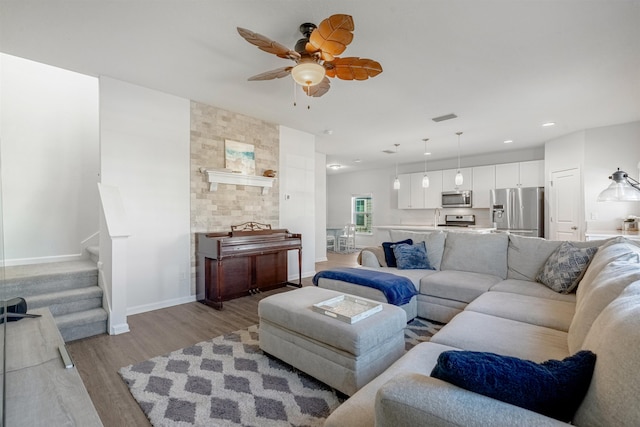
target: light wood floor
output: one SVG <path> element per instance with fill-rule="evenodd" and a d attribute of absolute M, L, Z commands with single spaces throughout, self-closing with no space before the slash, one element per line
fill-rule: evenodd
<path fill-rule="evenodd" d="M 127 387 L 117 372 L 120 368 L 186 347 L 258 323 L 257 308 L 258 302 L 266 296 L 295 289 L 291 286 L 256 295 L 225 302 L 223 311 L 219 311 L 197 302 L 190 303 L 127 317 L 131 332 L 115 336 L 101 335 L 68 343 L 68 349 L 73 359 L 97 411 L 105 427 L 138 426 L 150 426 L 149 422 L 129 392 Z M 316 272 L 332 267 L 356 265 L 356 254 L 337 254 L 329 253 L 327 262 L 316 263 Z M 302 280 L 305 286 L 311 285 L 311 278 L 306 278 Z"/>

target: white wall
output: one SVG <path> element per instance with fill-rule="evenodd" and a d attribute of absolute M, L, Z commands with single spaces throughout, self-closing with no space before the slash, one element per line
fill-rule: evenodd
<path fill-rule="evenodd" d="M 2 191 L 4 222 L 4 240 L 7 265 L 67 260 L 81 258 L 81 242 L 98 231 L 98 98 L 98 79 L 4 54 L 0 54 L 0 88 L 1 116 L 0 123 Z"/>
<path fill-rule="evenodd" d="M 315 229 L 316 240 L 315 249 L 315 262 L 327 261 L 326 230 L 327 223 L 326 182 L 326 155 L 322 153 L 315 153 L 315 216 L 316 214 Z"/>
<path fill-rule="evenodd" d="M 118 187 L 129 221 L 127 288 L 127 315 L 195 300 L 190 294 L 190 130 L 190 101 L 112 79 L 103 77 L 100 81 L 100 97 L 101 173 L 102 183 Z"/>
<path fill-rule="evenodd" d="M 597 196 L 612 182 L 606 178 L 619 168 L 628 173 L 630 177 L 640 181 L 640 121 L 626 124 L 590 129 L 586 131 L 584 180 L 585 216 L 587 223 L 587 228 L 593 230 L 607 230 L 621 227 L 621 222 L 628 214 L 640 216 L 640 202 L 597 202 Z"/>
<path fill-rule="evenodd" d="M 280 226 L 287 229 L 293 233 L 301 233 L 303 249 L 302 273 L 304 277 L 312 276 L 315 272 L 316 218 L 315 193 L 315 137 L 310 134 L 282 126 L 280 126 L 280 158 L 279 162 L 280 208 Z M 298 267 L 297 252 L 290 251 L 289 256 L 289 280 L 293 281 L 298 279 Z"/>

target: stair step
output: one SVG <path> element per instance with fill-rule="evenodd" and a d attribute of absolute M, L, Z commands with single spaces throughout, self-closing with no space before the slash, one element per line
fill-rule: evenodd
<path fill-rule="evenodd" d="M 107 313 L 102 307 L 90 310 L 62 315 L 54 318 L 64 340 L 66 342 L 100 334 L 107 333 Z"/>
<path fill-rule="evenodd" d="M 4 272 L 4 277 L 0 282 L 1 288 L 5 298 L 26 297 L 47 293 L 98 285 L 98 272 L 96 264 L 89 260 L 76 261 L 5 267 Z"/>
<path fill-rule="evenodd" d="M 98 286 L 91 286 L 89 287 L 67 290 L 32 296 L 25 298 L 28 309 L 44 307 L 48 307 L 54 317 L 75 312 L 83 311 L 102 307 L 102 302 L 103 290 Z"/>

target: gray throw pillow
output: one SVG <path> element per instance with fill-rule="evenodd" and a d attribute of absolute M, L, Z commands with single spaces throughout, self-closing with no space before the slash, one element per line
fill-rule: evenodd
<path fill-rule="evenodd" d="M 567 294 L 573 291 L 577 286 L 598 248 L 592 247 L 579 248 L 570 242 L 563 242 L 549 257 L 537 277 L 537 281 L 545 285 L 556 292 Z"/>

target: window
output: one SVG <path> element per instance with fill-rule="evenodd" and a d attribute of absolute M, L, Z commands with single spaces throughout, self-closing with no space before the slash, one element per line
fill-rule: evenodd
<path fill-rule="evenodd" d="M 365 233 L 372 234 L 372 195 L 359 195 L 352 197 L 352 220 L 356 227 L 356 233 Z"/>

